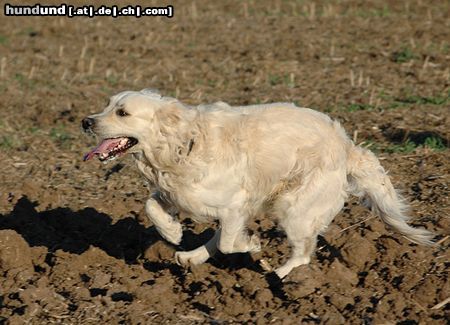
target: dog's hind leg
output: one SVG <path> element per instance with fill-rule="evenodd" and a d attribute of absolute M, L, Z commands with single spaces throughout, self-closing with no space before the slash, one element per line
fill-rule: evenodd
<path fill-rule="evenodd" d="M 284 278 L 292 269 L 301 265 L 309 264 L 311 255 L 315 249 L 316 245 L 317 238 L 317 234 L 309 237 L 300 238 L 292 239 L 292 235 L 290 241 L 292 249 L 292 255 L 284 265 L 280 267 L 275 271 L 279 278 Z"/>
<path fill-rule="evenodd" d="M 182 225 L 178 222 L 169 214 L 162 208 L 162 202 L 160 201 L 158 193 L 155 193 L 151 198 L 147 200 L 145 207 L 146 212 L 148 217 L 152 221 L 160 235 L 168 241 L 176 245 L 180 244 L 182 237 Z"/>
<path fill-rule="evenodd" d="M 182 265 L 196 265 L 201 264 L 205 262 L 217 252 L 217 243 L 220 237 L 220 230 L 217 230 L 214 235 L 206 244 L 201 246 L 196 249 L 189 251 L 178 251 L 175 253 L 175 257 L 177 264 Z"/>
<path fill-rule="evenodd" d="M 280 278 L 284 277 L 295 267 L 309 263 L 312 254 L 316 247 L 317 237 L 320 232 L 324 230 L 342 208 L 347 195 L 344 189 L 346 184 L 345 173 L 338 170 L 325 173 L 320 171 L 308 180 L 299 188 L 280 197 L 274 205 L 275 211 L 280 220 L 280 225 L 285 231 L 292 248 L 292 254 L 285 264 L 275 271 Z"/>

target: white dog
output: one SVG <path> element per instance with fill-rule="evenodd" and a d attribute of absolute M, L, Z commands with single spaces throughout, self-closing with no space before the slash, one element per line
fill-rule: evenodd
<path fill-rule="evenodd" d="M 156 190 L 146 203 L 146 212 L 163 238 L 176 245 L 180 243 L 182 236 L 182 226 L 167 212 L 168 207 L 173 207 L 198 221 L 215 219 L 220 221 L 220 228 L 208 243 L 192 251 L 175 253 L 178 264 L 202 264 L 219 249 L 222 253 L 253 252 L 261 250 L 258 236 L 249 236 L 246 231 L 246 224 L 249 218 L 264 213 L 277 218 L 285 231 L 292 247 L 292 255 L 286 264 L 276 270 L 278 277 L 283 278 L 295 267 L 308 263 L 315 248 L 317 235 L 323 232 L 343 206 L 349 194 L 363 197 L 384 222 L 415 243 L 432 245 L 433 234 L 427 230 L 412 228 L 406 223 L 405 204 L 394 189 L 386 173 L 373 153 L 354 145 L 338 122 L 319 112 L 287 103 L 234 107 L 221 102 L 210 105 L 188 106 L 175 99 L 163 97 L 153 90 L 121 92 L 113 97 L 102 113 L 89 116 L 82 121 L 83 128 L 100 139 L 100 144 L 85 156 L 86 161 L 97 155 L 101 161 L 111 160 L 127 152 L 132 154 L 140 171 Z"/>

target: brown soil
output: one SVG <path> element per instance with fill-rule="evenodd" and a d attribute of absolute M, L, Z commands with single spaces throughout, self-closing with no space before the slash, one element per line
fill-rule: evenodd
<path fill-rule="evenodd" d="M 448 1 L 246 1 L 200 1 L 175 3 L 175 18 L 100 18 L 90 19 L 2 17 L 0 27 L 0 161 L 0 324 L 90 323 L 173 324 L 243 322 L 297 324 L 301 322 L 331 324 L 446 324 L 449 318 L 450 304 L 434 307 L 449 297 L 449 159 L 450 8 Z M 263 252 L 252 255 L 217 256 L 201 266 L 186 269 L 174 264 L 174 247 L 162 241 L 144 215 L 143 207 L 148 191 L 129 158 L 107 165 L 82 163 L 82 156 L 94 141 L 81 135 L 79 124 L 81 118 L 102 108 L 108 96 L 124 89 L 139 89 L 147 87 L 157 88 L 192 104 L 220 100 L 235 104 L 288 101 L 323 111 L 342 121 L 349 135 L 375 149 L 398 186 L 412 204 L 413 224 L 435 231 L 442 244 L 437 248 L 422 248 L 387 230 L 382 223 L 354 201 L 349 202 L 320 240 L 312 264 L 295 269 L 282 284 L 260 265 L 261 258 L 274 268 L 285 260 L 289 251 L 284 235 L 269 218 L 259 217 L 250 224 L 250 230 L 261 233 Z M 212 236 L 214 225 L 200 225 L 184 219 L 186 227 L 181 249 L 195 248 Z"/>

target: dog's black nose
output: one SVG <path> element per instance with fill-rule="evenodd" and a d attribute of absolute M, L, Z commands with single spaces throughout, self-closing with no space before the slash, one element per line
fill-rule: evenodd
<path fill-rule="evenodd" d="M 82 121 L 82 126 L 84 130 L 88 130 L 90 128 L 95 124 L 95 120 L 93 118 L 87 117 L 89 118 L 84 118 Z"/>

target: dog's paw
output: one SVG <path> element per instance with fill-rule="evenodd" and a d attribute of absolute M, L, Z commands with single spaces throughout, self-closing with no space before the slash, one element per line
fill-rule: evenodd
<path fill-rule="evenodd" d="M 249 242 L 249 246 L 248 251 L 251 252 L 260 252 L 261 250 L 261 245 L 260 238 L 256 235 L 252 235 L 250 238 Z"/>
<path fill-rule="evenodd" d="M 275 268 L 275 273 L 279 278 L 281 280 L 289 274 L 292 269 L 293 268 L 291 268 L 287 266 L 282 266 L 276 269 Z"/>
<path fill-rule="evenodd" d="M 310 257 L 308 256 L 304 256 L 306 257 L 293 258 L 289 259 L 284 265 L 276 269 L 275 272 L 278 276 L 281 279 L 285 278 L 294 268 L 299 266 L 308 264 L 310 261 Z"/>
<path fill-rule="evenodd" d="M 206 249 L 195 249 L 197 250 L 187 251 L 177 251 L 175 254 L 175 259 L 177 264 L 183 266 L 194 265 L 198 265 L 204 263 L 210 256 L 207 251 Z"/>
<path fill-rule="evenodd" d="M 179 245 L 181 241 L 183 233 L 182 232 L 182 228 L 181 224 L 177 222 L 174 222 L 170 224 L 170 226 L 162 228 L 157 228 L 158 231 L 164 239 L 175 245 Z"/>

